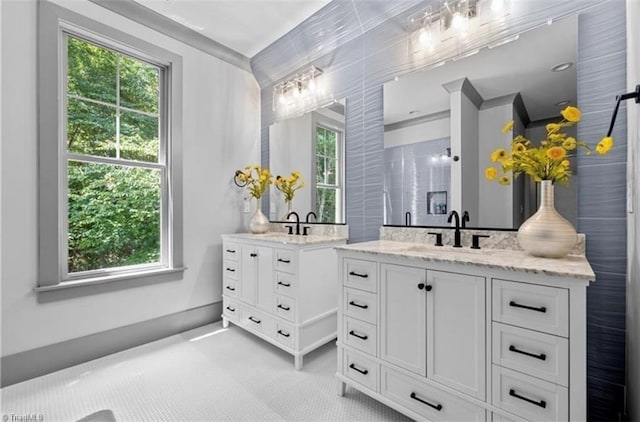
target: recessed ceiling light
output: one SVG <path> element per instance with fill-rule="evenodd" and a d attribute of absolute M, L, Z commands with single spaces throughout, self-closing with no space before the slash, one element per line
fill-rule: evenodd
<path fill-rule="evenodd" d="M 561 101 L 554 104 L 557 106 L 565 106 L 571 103 L 569 102 L 571 101 L 565 100 L 563 101 Z"/>
<path fill-rule="evenodd" d="M 563 71 L 568 69 L 573 66 L 573 63 L 571 62 L 564 62 L 566 63 L 561 63 L 556 65 L 551 68 L 552 71 L 557 72 Z"/>

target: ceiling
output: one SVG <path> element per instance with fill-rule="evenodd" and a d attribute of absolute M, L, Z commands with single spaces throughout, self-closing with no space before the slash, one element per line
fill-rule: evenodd
<path fill-rule="evenodd" d="M 327 4 L 331 0 L 134 0 L 148 8 L 200 33 L 205 36 L 238 52 L 246 57 L 250 58 L 287 33 Z"/>
<path fill-rule="evenodd" d="M 543 120 L 549 118 L 558 117 L 561 107 L 554 104 L 566 100 L 575 106 L 577 98 L 576 62 L 577 58 L 577 19 L 573 17 L 520 34 L 519 40 L 491 49 L 485 48 L 475 55 L 456 61 L 448 62 L 443 66 L 402 76 L 397 80 L 385 84 L 384 97 L 384 109 L 385 125 L 445 111 L 450 108 L 449 94 L 442 85 L 466 77 L 485 101 L 491 99 L 520 92 L 531 121 Z M 558 72 L 550 71 L 553 66 L 565 62 L 572 62 L 573 66 L 566 71 Z"/>

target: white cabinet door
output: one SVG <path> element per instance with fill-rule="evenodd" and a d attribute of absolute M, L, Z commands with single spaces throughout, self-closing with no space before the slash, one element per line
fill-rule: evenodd
<path fill-rule="evenodd" d="M 246 302 L 259 307 L 265 310 L 272 311 L 274 294 L 273 289 L 273 249 L 269 247 L 265 247 L 250 245 L 242 246 L 241 265 L 240 290 L 240 297 Z"/>
<path fill-rule="evenodd" d="M 486 323 L 485 278 L 460 274 L 435 271 L 427 271 L 427 377 L 433 380 L 480 399 L 485 400 L 485 365 Z"/>
<path fill-rule="evenodd" d="M 381 264 L 381 299 L 380 348 L 381 358 L 389 362 L 421 375 L 426 375 L 426 293 L 424 289 L 426 282 L 426 270 L 424 269 L 388 264 Z"/>
<path fill-rule="evenodd" d="M 251 245 L 243 245 L 241 249 L 241 263 L 240 284 L 239 288 L 240 292 L 240 298 L 250 304 L 255 304 L 255 300 L 257 268 L 257 262 L 258 252 L 256 247 Z"/>

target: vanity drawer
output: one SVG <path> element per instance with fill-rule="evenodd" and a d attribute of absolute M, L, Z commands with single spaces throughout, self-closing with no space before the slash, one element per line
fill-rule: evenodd
<path fill-rule="evenodd" d="M 345 286 L 351 287 L 375 293 L 377 290 L 377 263 L 375 262 L 357 259 L 345 258 L 343 263 L 344 283 Z"/>
<path fill-rule="evenodd" d="M 223 260 L 226 261 L 238 261 L 240 253 L 240 247 L 236 244 L 231 243 L 227 243 L 225 242 L 223 246 Z"/>
<path fill-rule="evenodd" d="M 468 421 L 485 422 L 487 413 L 484 409 L 451 394 L 445 392 L 439 388 L 427 384 L 399 373 L 382 365 L 381 371 L 381 390 L 382 395 L 431 421 Z"/>
<path fill-rule="evenodd" d="M 288 273 L 295 274 L 296 272 L 296 255 L 295 251 L 280 249 L 276 249 L 275 254 L 275 269 L 278 271 L 283 271 Z"/>
<path fill-rule="evenodd" d="M 237 302 L 233 300 L 229 300 L 229 299 L 223 296 L 223 316 L 230 320 L 235 321 L 239 320 L 241 311 L 239 306 Z"/>
<path fill-rule="evenodd" d="M 292 297 L 294 296 L 294 292 L 295 286 L 296 276 L 286 273 L 275 271 L 275 289 L 278 294 L 283 294 Z"/>
<path fill-rule="evenodd" d="M 273 318 L 263 313 L 252 308 L 241 308 L 241 321 L 243 325 L 250 329 L 263 333 L 269 337 L 273 337 L 273 335 L 275 328 L 275 322 Z"/>
<path fill-rule="evenodd" d="M 561 336 L 568 337 L 568 290 L 564 289 L 503 280 L 493 279 L 493 320 Z"/>
<path fill-rule="evenodd" d="M 276 295 L 275 306 L 275 314 L 289 321 L 293 322 L 295 314 L 295 300 L 291 298 L 286 296 Z"/>
<path fill-rule="evenodd" d="M 348 378 L 376 392 L 379 392 L 379 364 L 362 354 L 345 349 L 343 352 L 343 362 L 342 373 Z"/>
<path fill-rule="evenodd" d="M 493 375 L 492 379 L 493 385 L 493 405 L 518 415 L 528 420 L 543 421 L 563 421 L 568 419 L 568 388 L 522 374 L 508 369 L 493 365 Z"/>
<path fill-rule="evenodd" d="M 238 289 L 237 291 L 238 285 L 237 280 L 232 279 L 224 276 L 223 281 L 223 294 L 226 295 L 233 297 L 237 297 L 238 295 Z"/>
<path fill-rule="evenodd" d="M 344 329 L 343 335 L 344 343 L 350 346 L 374 356 L 377 355 L 377 331 L 376 326 L 368 323 L 351 318 L 345 316 L 343 325 Z"/>
<path fill-rule="evenodd" d="M 225 260 L 223 263 L 223 277 L 231 279 L 238 280 L 239 276 L 239 267 L 238 262 L 229 260 Z"/>
<path fill-rule="evenodd" d="M 492 360 L 494 364 L 522 372 L 526 374 L 568 387 L 568 370 L 569 366 L 568 345 L 568 339 L 494 322 L 492 334 L 493 352 Z"/>
<path fill-rule="evenodd" d="M 377 324 L 377 298 L 376 294 L 350 288 L 344 288 L 343 305 L 344 314 L 348 316 L 353 317 L 372 324 Z"/>
<path fill-rule="evenodd" d="M 279 342 L 288 347 L 293 348 L 295 347 L 295 341 L 294 337 L 295 333 L 292 326 L 290 325 L 279 322 L 276 322 L 275 327 L 275 333 L 273 337 Z"/>

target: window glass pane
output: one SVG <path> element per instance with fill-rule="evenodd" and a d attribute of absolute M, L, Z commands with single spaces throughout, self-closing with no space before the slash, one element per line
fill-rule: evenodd
<path fill-rule="evenodd" d="M 325 146 L 325 132 L 324 128 L 320 127 L 316 127 L 316 155 L 324 156 L 325 154 L 326 147 Z"/>
<path fill-rule="evenodd" d="M 68 68 L 67 83 L 67 90 L 69 94 L 113 104 L 116 104 L 117 54 L 109 50 L 67 35 L 67 64 Z"/>
<path fill-rule="evenodd" d="M 116 142 L 115 138 L 116 124 L 116 113 L 115 108 L 72 98 L 68 98 L 67 119 L 67 148 L 69 152 L 104 157 L 116 157 Z"/>
<path fill-rule="evenodd" d="M 336 161 L 335 159 L 327 158 L 326 161 L 326 176 L 325 178 L 326 182 L 324 183 L 331 185 L 336 185 Z"/>
<path fill-rule="evenodd" d="M 317 156 L 316 159 L 316 182 L 318 183 L 325 184 L 325 160 L 323 156 Z"/>
<path fill-rule="evenodd" d="M 159 170 L 126 167 L 105 164 L 68 161 L 68 273 L 90 270 L 159 262 L 160 258 L 161 227 L 160 210 L 161 175 Z"/>
<path fill-rule="evenodd" d="M 156 114 L 158 113 L 159 94 L 159 72 L 157 67 L 129 57 L 121 56 L 120 65 L 120 105 L 129 108 Z"/>
<path fill-rule="evenodd" d="M 318 222 L 325 222 L 334 223 L 336 220 L 336 189 L 321 188 L 317 188 L 316 203 L 316 213 L 318 216 Z"/>
<path fill-rule="evenodd" d="M 159 130 L 157 117 L 152 117 L 135 112 L 121 111 L 120 126 L 120 158 L 148 162 L 158 162 L 159 142 L 158 138 Z"/>
<path fill-rule="evenodd" d="M 337 133 L 334 131 L 327 130 L 326 135 L 326 156 L 329 157 L 333 158 L 337 158 L 336 153 Z"/>

